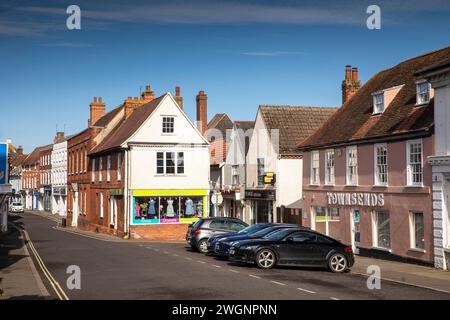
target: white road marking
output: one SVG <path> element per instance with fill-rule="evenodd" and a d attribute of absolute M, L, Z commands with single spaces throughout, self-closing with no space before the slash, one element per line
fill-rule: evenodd
<path fill-rule="evenodd" d="M 217 265 L 212 265 L 217 268 L 221 268 L 221 266 Z"/>
<path fill-rule="evenodd" d="M 238 273 L 240 272 L 232 269 L 229 269 L 230 272 Z"/>
<path fill-rule="evenodd" d="M 174 254 L 172 255 L 178 257 L 180 255 L 176 254 Z"/>
<path fill-rule="evenodd" d="M 257 279 L 262 279 L 258 276 L 254 276 L 256 275 L 249 274 L 249 276 Z"/>
<path fill-rule="evenodd" d="M 279 282 L 271 280 L 272 283 L 284 286 L 285 284 L 286 286 L 286 284 Z"/>
<path fill-rule="evenodd" d="M 298 290 L 312 294 L 315 294 L 316 292 L 301 288 L 297 288 Z"/>
<path fill-rule="evenodd" d="M 165 251 L 164 250 L 164 254 L 169 254 L 169 252 Z"/>
<path fill-rule="evenodd" d="M 198 260 L 196 261 L 203 264 L 207 263 L 205 261 Z"/>
<path fill-rule="evenodd" d="M 189 257 L 185 257 L 186 260 L 191 260 L 193 259 Z"/>
<path fill-rule="evenodd" d="M 340 300 L 340 299 L 333 297 L 331 297 L 331 300 Z"/>

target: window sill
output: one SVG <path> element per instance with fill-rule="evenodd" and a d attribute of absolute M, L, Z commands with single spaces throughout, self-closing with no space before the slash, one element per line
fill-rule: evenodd
<path fill-rule="evenodd" d="M 382 251 L 391 253 L 392 251 L 392 249 L 390 249 L 382 247 L 373 246 L 372 249 Z"/>
<path fill-rule="evenodd" d="M 409 248 L 408 250 L 410 251 L 422 253 L 426 253 L 426 250 L 417 248 Z"/>
<path fill-rule="evenodd" d="M 310 183 L 309 186 L 318 187 L 320 186 L 320 183 Z"/>
<path fill-rule="evenodd" d="M 413 106 L 416 107 L 423 107 L 427 106 L 430 102 L 431 101 L 427 101 L 425 102 L 417 103 Z"/>
<path fill-rule="evenodd" d="M 372 186 L 375 188 L 387 188 L 388 187 L 387 183 L 386 185 L 380 185 L 376 184 Z"/>
<path fill-rule="evenodd" d="M 405 185 L 405 188 L 423 188 L 424 187 L 423 184 L 419 184 L 421 185 Z"/>

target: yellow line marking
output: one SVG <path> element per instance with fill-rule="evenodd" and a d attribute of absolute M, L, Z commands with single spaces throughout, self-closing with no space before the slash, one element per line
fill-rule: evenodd
<path fill-rule="evenodd" d="M 45 265 L 42 259 L 35 248 L 26 230 L 23 230 L 26 239 L 31 251 L 32 251 L 42 271 L 50 283 L 52 287 L 58 296 L 60 300 L 69 300 L 68 296 L 66 294 L 59 284 L 51 274 L 50 272 Z"/>

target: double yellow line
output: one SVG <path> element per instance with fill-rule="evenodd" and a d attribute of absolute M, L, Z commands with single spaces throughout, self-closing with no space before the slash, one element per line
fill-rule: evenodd
<path fill-rule="evenodd" d="M 69 300 L 68 296 L 66 294 L 59 284 L 51 274 L 45 265 L 42 259 L 35 248 L 26 230 L 22 229 L 24 235 L 29 247 L 36 259 L 42 271 L 48 280 L 57 295 L 60 300 Z"/>

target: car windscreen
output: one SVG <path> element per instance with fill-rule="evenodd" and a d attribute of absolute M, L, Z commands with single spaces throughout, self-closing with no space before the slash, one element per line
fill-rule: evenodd
<path fill-rule="evenodd" d="M 16 206 L 20 206 L 23 204 L 19 203 L 14 203 L 11 205 Z"/>
<path fill-rule="evenodd" d="M 266 238 L 271 239 L 269 240 L 279 241 L 283 239 L 287 236 L 292 232 L 292 229 L 280 229 L 279 231 L 275 232 L 272 233 L 267 235 Z"/>
<path fill-rule="evenodd" d="M 253 234 L 253 236 L 259 237 L 263 237 L 267 235 L 275 230 L 277 230 L 277 228 L 271 227 L 267 227 Z"/>
<path fill-rule="evenodd" d="M 256 224 L 256 225 L 247 226 L 247 227 L 239 231 L 238 233 L 249 234 L 253 234 L 257 232 L 263 228 L 265 228 L 268 226 L 260 225 Z"/>

